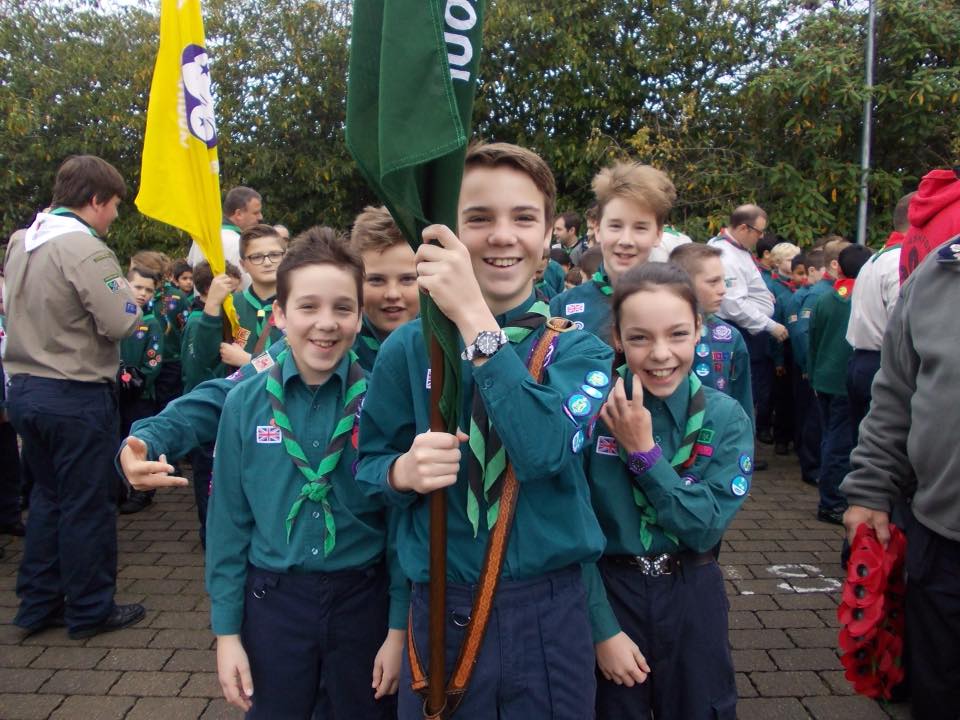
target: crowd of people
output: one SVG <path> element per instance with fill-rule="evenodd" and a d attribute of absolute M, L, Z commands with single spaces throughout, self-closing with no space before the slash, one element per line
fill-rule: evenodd
<path fill-rule="evenodd" d="M 179 469 L 190 465 L 217 651 L 217 670 L 226 699 L 255 718 L 421 718 L 429 615 L 429 492 L 447 493 L 447 659 L 467 690 L 453 694 L 461 717 L 735 718 L 737 697 L 719 557 L 721 538 L 766 464 L 755 457 L 756 442 L 798 457 L 802 479 L 820 491 L 812 517 L 853 530 L 866 521 L 884 542 L 891 511 L 908 534 L 910 680 L 916 717 L 945 719 L 958 704 L 960 526 L 952 447 L 932 452 L 928 446 L 955 411 L 951 396 L 960 246 L 931 236 L 946 221 L 928 208 L 948 194 L 947 212 L 957 213 L 959 182 L 923 185 L 897 205 L 890 239 L 878 253 L 831 234 L 802 249 L 774 232 L 767 213 L 755 204 L 738 205 L 716 237 L 694 241 L 668 224 L 678 192 L 664 171 L 623 161 L 597 172 L 591 208 L 557 214 L 553 172 L 537 154 L 514 145 L 480 143 L 468 149 L 455 228 L 428 226 L 414 252 L 384 207 L 364 208 L 346 235 L 319 225 L 296 234 L 264 222 L 264 201 L 254 189 L 238 186 L 224 196 L 222 239 L 226 271 L 215 274 L 196 245 L 183 260 L 143 249 L 123 268 L 104 241 L 127 189 L 117 170 L 93 155 L 69 158 L 59 169 L 49 207 L 10 239 L 5 262 L 3 363 L 8 421 L 0 425 L 0 532 L 25 536 L 15 622 L 26 635 L 61 624 L 75 640 L 134 625 L 145 616 L 141 604 L 116 604 L 116 514 L 142 512 L 163 487 L 188 484 Z M 430 432 L 431 369 L 419 316 L 421 291 L 454 323 L 463 346 L 458 432 Z M 914 207 L 928 211 L 913 228 Z"/>

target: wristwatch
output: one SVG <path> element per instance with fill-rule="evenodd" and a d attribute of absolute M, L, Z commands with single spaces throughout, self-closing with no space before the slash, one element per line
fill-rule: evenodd
<path fill-rule="evenodd" d="M 499 349 L 509 343 L 509 338 L 503 330 L 497 331 L 481 331 L 472 344 L 467 346 L 461 354 L 461 359 L 469 361 L 474 360 L 477 356 L 484 357 L 489 357 L 496 353 Z"/>
<path fill-rule="evenodd" d="M 651 450 L 644 452 L 636 452 L 628 454 L 627 463 L 628 469 L 635 475 L 643 475 L 651 469 L 662 456 L 662 448 L 656 443 Z"/>

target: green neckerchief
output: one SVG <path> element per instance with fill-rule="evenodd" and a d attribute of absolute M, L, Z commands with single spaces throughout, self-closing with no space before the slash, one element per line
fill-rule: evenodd
<path fill-rule="evenodd" d="M 360 334 L 360 338 L 369 349 L 375 353 L 379 352 L 382 342 L 378 330 L 364 313 Z"/>
<path fill-rule="evenodd" d="M 344 445 L 353 428 L 357 412 L 367 387 L 366 379 L 354 353 L 349 353 L 350 362 L 347 379 L 347 389 L 344 395 L 343 411 L 332 433 L 323 458 L 316 469 L 311 468 L 306 455 L 296 437 L 285 408 L 282 368 L 284 364 L 290 360 L 288 351 L 284 351 L 278 357 L 267 378 L 266 389 L 270 397 L 274 422 L 281 430 L 286 451 L 295 465 L 307 481 L 302 487 L 299 496 L 292 506 L 285 521 L 288 544 L 293 525 L 306 499 L 319 503 L 323 510 L 326 533 L 324 544 L 324 556 L 328 555 L 335 546 L 336 529 L 328 496 L 332 488 L 331 476 L 341 458 Z"/>
<path fill-rule="evenodd" d="M 258 319 L 257 322 L 255 341 L 259 340 L 268 323 L 272 312 L 273 298 L 261 302 L 253 293 L 249 287 L 242 292 L 243 296 L 253 308 L 257 311 L 256 315 Z M 269 348 L 270 343 L 268 337 L 263 349 Z"/>
<path fill-rule="evenodd" d="M 475 386 L 473 396 L 469 438 L 469 444 L 473 458 L 469 468 L 466 512 L 476 538 L 478 532 L 480 511 L 479 499 L 482 495 L 487 503 L 487 528 L 492 528 L 498 518 L 500 497 L 508 460 L 499 435 L 489 421 L 486 408 L 481 395 Z M 538 299 L 528 307 L 525 312 L 510 321 L 510 325 L 501 328 L 511 343 L 520 343 L 549 318 L 549 306 Z"/>
<path fill-rule="evenodd" d="M 591 279 L 592 281 L 604 295 L 609 296 L 613 294 L 613 289 L 609 281 L 609 279 L 602 265 L 594 274 Z"/>
<path fill-rule="evenodd" d="M 671 466 L 678 472 L 691 466 L 695 460 L 694 447 L 702 429 L 705 415 L 706 398 L 701 381 L 692 371 L 688 376 L 689 397 L 682 441 L 670 462 Z M 636 505 L 641 510 L 640 529 L 640 539 L 645 549 L 649 549 L 653 538 L 648 526 L 657 525 L 658 517 L 656 510 L 650 503 L 639 482 L 639 478 L 631 474 L 633 495 Z M 627 366 L 623 365 L 616 370 L 626 383 L 627 377 Z M 678 537 L 662 529 L 664 535 L 679 547 Z M 625 451 L 621 445 L 618 450 L 621 460 L 626 464 L 628 459 Z"/>
<path fill-rule="evenodd" d="M 49 214 L 72 218 L 83 224 L 94 237 L 100 238 L 99 233 L 86 221 L 68 208 L 61 206 L 51 210 Z"/>
<path fill-rule="evenodd" d="M 222 222 L 221 228 L 233 231 L 239 234 L 243 233 L 239 227 L 234 224 L 227 222 Z"/>

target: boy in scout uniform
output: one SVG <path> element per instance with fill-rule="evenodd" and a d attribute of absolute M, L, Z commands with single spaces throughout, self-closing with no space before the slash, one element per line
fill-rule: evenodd
<path fill-rule="evenodd" d="M 415 255 L 386 208 L 368 206 L 355 218 L 350 238 L 351 247 L 361 256 L 364 266 L 363 323 L 353 348 L 362 367 L 368 372 L 372 370 L 381 345 L 392 331 L 419 315 L 419 295 Z"/>
<path fill-rule="evenodd" d="M 471 620 L 471 608 L 490 536 L 497 537 L 503 499 L 516 499 L 512 528 L 506 542 L 499 588 L 491 600 L 488 631 L 479 646 L 469 685 L 457 710 L 464 718 L 591 718 L 595 691 L 594 659 L 580 564 L 598 558 L 604 542 L 592 510 L 579 456 L 591 421 L 608 392 L 612 350 L 590 333 L 573 331 L 557 334 L 541 383 L 533 379 L 525 361 L 546 331 L 547 307 L 536 299 L 532 281 L 550 235 L 556 192 L 553 176 L 545 162 L 532 152 L 509 144 L 480 144 L 468 149 L 458 208 L 458 236 L 446 226 L 428 226 L 417 254 L 420 286 L 456 325 L 463 343 L 463 402 L 458 410 L 463 433 L 429 432 L 431 371 L 419 322 L 396 329 L 381 348 L 361 415 L 361 457 L 356 479 L 374 493 L 383 493 L 397 509 L 399 562 L 413 583 L 411 606 L 413 645 L 424 658 L 427 649 L 429 491 L 447 494 L 446 657 L 455 659 Z M 399 718 L 422 718 L 423 703 L 410 686 L 423 668 L 404 654 L 399 703 Z M 531 428 L 551 443 L 529 443 Z M 517 495 L 500 495 L 505 488 L 518 488 Z M 516 483 L 505 468 L 511 462 Z"/>
<path fill-rule="evenodd" d="M 13 233 L 6 256 L 5 303 L 8 337 L 3 366 L 10 377 L 9 416 L 22 441 L 22 460 L 34 482 L 24 548 L 17 581 L 17 594 L 21 602 L 14 623 L 30 633 L 65 622 L 71 638 L 79 639 L 128 626 L 144 618 L 143 606 L 115 604 L 117 554 L 115 476 L 111 462 L 119 429 L 114 395 L 120 342 L 140 324 L 141 314 L 113 252 L 102 241 L 115 217 L 126 185 L 112 165 L 95 156 L 73 156 L 62 164 L 55 179 L 51 212 L 39 213 L 30 228 Z"/>
<path fill-rule="evenodd" d="M 721 251 L 713 247 L 697 243 L 689 243 L 678 246 L 670 253 L 669 261 L 684 269 L 691 279 L 703 319 L 699 341 L 696 347 L 693 370 L 703 383 L 736 399 L 752 421 L 754 410 L 749 369 L 749 355 L 744 341 L 738 330 L 716 316 L 726 291 Z"/>
<path fill-rule="evenodd" d="M 588 281 L 553 298 L 550 305 L 552 315 L 570 319 L 577 326 L 591 331 L 606 342 L 610 342 L 610 297 L 618 278 L 630 268 L 648 262 L 651 250 L 660 244 L 665 221 L 676 197 L 675 188 L 666 174 L 650 166 L 620 162 L 601 171 L 593 180 L 593 188 L 598 204 L 598 222 L 596 235 L 603 259 L 601 266 Z"/>
<path fill-rule="evenodd" d="M 408 586 L 388 540 L 388 515 L 381 498 L 365 494 L 353 477 L 358 415 L 366 387 L 365 374 L 350 349 L 361 324 L 363 266 L 359 258 L 328 229 L 316 228 L 302 234 L 279 266 L 275 312 L 276 324 L 287 331 L 288 349 L 251 381 L 236 385 L 226 400 L 217 438 L 214 481 L 209 508 L 206 582 L 211 598 L 212 629 L 217 636 L 217 667 L 225 699 L 248 712 L 247 718 L 311 718 L 321 684 L 326 695 L 325 714 L 332 718 L 390 719 L 396 712 L 391 695 L 396 692 L 408 604 Z"/>
<path fill-rule="evenodd" d="M 250 286 L 234 293 L 233 299 L 240 327 L 239 336 L 231 343 L 224 342 L 220 347 L 221 358 L 226 365 L 236 368 L 247 364 L 255 354 L 259 354 L 283 336 L 272 317 L 276 288 L 277 268 L 286 250 L 287 243 L 271 225 L 258 224 L 243 230 L 240 236 L 241 270 L 251 278 Z"/>
<path fill-rule="evenodd" d="M 133 421 L 153 415 L 156 410 L 156 382 L 160 372 L 163 359 L 163 332 L 160 322 L 152 312 L 147 312 L 143 309 L 153 297 L 157 283 L 157 277 L 149 271 L 134 267 L 127 273 L 127 280 L 136 302 L 144 313 L 140 323 L 132 335 L 122 340 L 120 351 L 120 369 L 117 377 L 119 393 L 118 397 L 121 420 L 121 437 L 127 437 Z M 153 492 L 142 492 L 135 490 L 126 493 L 126 487 L 121 486 L 120 514 L 131 514 L 141 511 L 152 502 Z"/>

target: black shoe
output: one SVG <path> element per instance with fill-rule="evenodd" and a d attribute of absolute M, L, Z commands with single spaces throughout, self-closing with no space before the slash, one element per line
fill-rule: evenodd
<path fill-rule="evenodd" d="M 759 459 L 755 459 L 753 463 L 753 472 L 766 471 L 769 467 L 769 463 L 765 460 Z"/>
<path fill-rule="evenodd" d="M 22 537 L 25 535 L 25 525 L 20 521 L 19 520 L 9 523 L 0 525 L 0 535 L 8 535 Z"/>
<path fill-rule="evenodd" d="M 128 497 L 124 502 L 119 505 L 119 514 L 133 514 L 142 511 L 152 503 L 152 494 L 149 492 L 144 492 L 131 490 Z"/>
<path fill-rule="evenodd" d="M 813 487 L 818 487 L 818 479 L 814 478 L 806 477 L 802 476 L 801 478 L 802 482 Z"/>
<path fill-rule="evenodd" d="M 843 526 L 843 511 L 818 509 L 817 518 L 820 521 L 839 526 Z"/>
<path fill-rule="evenodd" d="M 129 604 L 127 605 L 115 605 L 110 615 L 101 623 L 91 627 L 71 631 L 67 634 L 72 640 L 86 639 L 104 633 L 119 630 L 133 625 L 141 621 L 145 616 L 145 608 L 139 604 Z"/>
<path fill-rule="evenodd" d="M 789 454 L 789 444 L 782 442 L 777 442 L 774 447 L 774 451 L 776 455 L 785 456 Z"/>
<path fill-rule="evenodd" d="M 771 431 L 767 429 L 763 430 L 758 430 L 756 434 L 756 439 L 760 442 L 764 444 L 773 444 L 774 440 Z"/>

